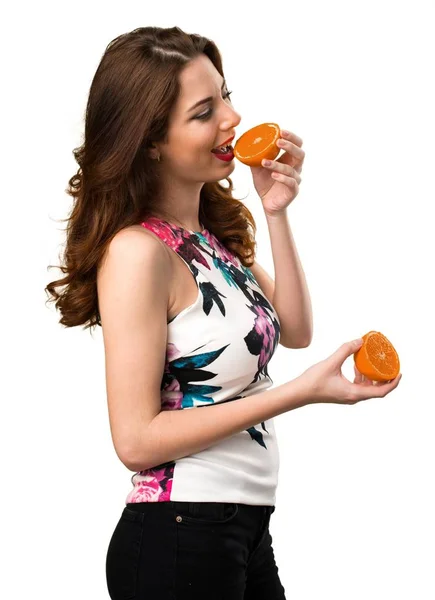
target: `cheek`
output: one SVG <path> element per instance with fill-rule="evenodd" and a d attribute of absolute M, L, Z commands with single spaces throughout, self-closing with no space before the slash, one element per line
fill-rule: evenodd
<path fill-rule="evenodd" d="M 190 132 L 189 131 L 188 141 L 188 145 L 192 152 L 198 154 L 203 154 L 209 152 L 214 147 L 216 138 L 216 128 L 210 123 L 201 123 Z"/>
<path fill-rule="evenodd" d="M 209 138 L 197 138 L 193 140 L 190 140 L 188 144 L 184 144 L 182 150 L 179 154 L 179 158 L 187 165 L 192 166 L 198 165 L 198 161 L 204 162 L 203 161 L 213 158 L 211 151 L 214 143 L 214 139 L 210 140 Z"/>
<path fill-rule="evenodd" d="M 213 158 L 211 151 L 215 144 L 217 135 L 215 126 L 203 124 L 199 124 L 187 132 L 185 131 L 182 136 L 179 136 L 172 147 L 172 153 L 173 158 L 181 167 L 184 165 L 189 168 L 194 165 L 199 161 L 210 160 Z"/>

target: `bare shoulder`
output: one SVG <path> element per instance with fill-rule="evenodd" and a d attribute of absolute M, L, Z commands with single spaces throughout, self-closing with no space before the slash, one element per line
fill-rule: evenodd
<path fill-rule="evenodd" d="M 154 309 L 157 302 L 167 310 L 170 303 L 170 284 L 172 272 L 172 264 L 170 260 L 164 243 L 155 235 L 140 227 L 132 226 L 119 231 L 110 242 L 99 264 L 97 276 L 97 286 L 98 300 L 103 328 L 113 324 L 113 320 L 118 321 L 116 314 L 120 308 L 121 298 L 125 308 L 132 317 L 135 313 L 133 307 L 140 311 L 139 303 L 150 305 Z"/>
<path fill-rule="evenodd" d="M 100 270 L 109 256 L 109 254 L 112 260 L 127 260 L 132 259 L 136 265 L 142 261 L 157 261 L 159 265 L 163 267 L 166 264 L 169 269 L 171 266 L 170 256 L 166 244 L 150 231 L 139 225 L 135 225 L 125 228 L 120 231 L 113 237 L 99 266 Z"/>

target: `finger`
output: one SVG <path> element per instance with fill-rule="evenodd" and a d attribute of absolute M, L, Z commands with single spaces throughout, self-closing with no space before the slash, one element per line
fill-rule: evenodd
<path fill-rule="evenodd" d="M 380 381 L 373 380 L 373 385 L 377 385 L 382 386 L 390 383 L 395 380 L 393 379 L 389 379 L 391 380 L 378 380 Z"/>
<path fill-rule="evenodd" d="M 300 147 L 303 145 L 303 140 L 298 136 L 292 132 L 285 130 L 280 130 L 280 134 L 283 139 L 288 140 Z"/>
<path fill-rule="evenodd" d="M 392 391 L 397 387 L 401 379 L 402 375 L 400 373 L 396 378 L 389 383 L 387 382 L 383 385 L 372 386 L 372 390 L 370 392 L 370 397 L 384 397 Z"/>
<path fill-rule="evenodd" d="M 371 386 L 376 384 L 377 383 L 372 380 L 371 380 L 364 375 L 360 374 L 361 379 L 358 383 L 363 387 L 371 387 Z"/>
<path fill-rule="evenodd" d="M 287 176 L 296 180 L 298 184 L 301 183 L 302 180 L 298 172 L 291 166 L 287 164 L 277 161 L 271 161 L 266 159 L 262 161 L 262 166 L 275 173 L 279 173 Z"/>
<path fill-rule="evenodd" d="M 299 188 L 298 183 L 295 178 L 282 174 L 283 173 L 273 172 L 272 175 L 273 179 L 284 184 L 285 185 L 287 185 L 290 189 L 295 190 L 295 196 L 299 193 Z"/>
<path fill-rule="evenodd" d="M 290 166 L 293 170 L 293 171 L 299 175 L 301 174 L 303 165 L 303 161 L 299 162 L 296 158 L 285 152 L 285 153 L 279 156 L 280 157 L 276 159 L 277 164 L 282 164 Z"/>
<path fill-rule="evenodd" d="M 357 367 L 355 363 L 353 363 L 353 369 L 355 372 L 355 383 L 364 383 L 366 379 L 364 375 L 358 371 Z"/>
<path fill-rule="evenodd" d="M 287 136 L 282 136 L 276 140 L 276 145 L 283 150 L 284 150 L 296 158 L 298 161 L 303 162 L 305 155 L 305 151 L 297 144 L 295 139 Z"/>
<path fill-rule="evenodd" d="M 278 160 L 281 162 L 287 163 L 294 167 L 298 166 L 298 172 L 300 172 L 305 158 L 305 151 L 300 148 L 295 144 L 291 142 L 281 138 L 277 140 L 276 144 L 279 149 L 284 151 L 284 155 L 283 153 Z"/>
<path fill-rule="evenodd" d="M 355 364 L 354 365 L 354 370 L 355 374 L 354 383 L 360 384 L 361 382 L 362 384 L 362 375 L 358 370 Z"/>
<path fill-rule="evenodd" d="M 359 350 L 363 343 L 362 337 L 359 339 L 344 343 L 333 353 L 331 357 L 331 361 L 335 368 L 341 368 L 342 365 L 347 358 Z"/>

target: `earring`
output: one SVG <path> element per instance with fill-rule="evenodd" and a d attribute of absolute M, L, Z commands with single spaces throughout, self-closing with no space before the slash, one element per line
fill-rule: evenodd
<path fill-rule="evenodd" d="M 160 154 L 157 159 L 157 160 L 160 164 L 161 159 Z"/>

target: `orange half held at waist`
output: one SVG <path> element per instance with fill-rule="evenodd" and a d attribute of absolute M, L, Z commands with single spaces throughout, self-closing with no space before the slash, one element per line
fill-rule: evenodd
<path fill-rule="evenodd" d="M 362 346 L 354 355 L 354 359 L 355 365 L 359 372 L 367 378 L 374 381 L 388 381 L 396 378 L 400 372 L 400 362 L 398 354 L 391 342 L 380 332 L 370 331 L 361 337 L 364 341 Z"/>

